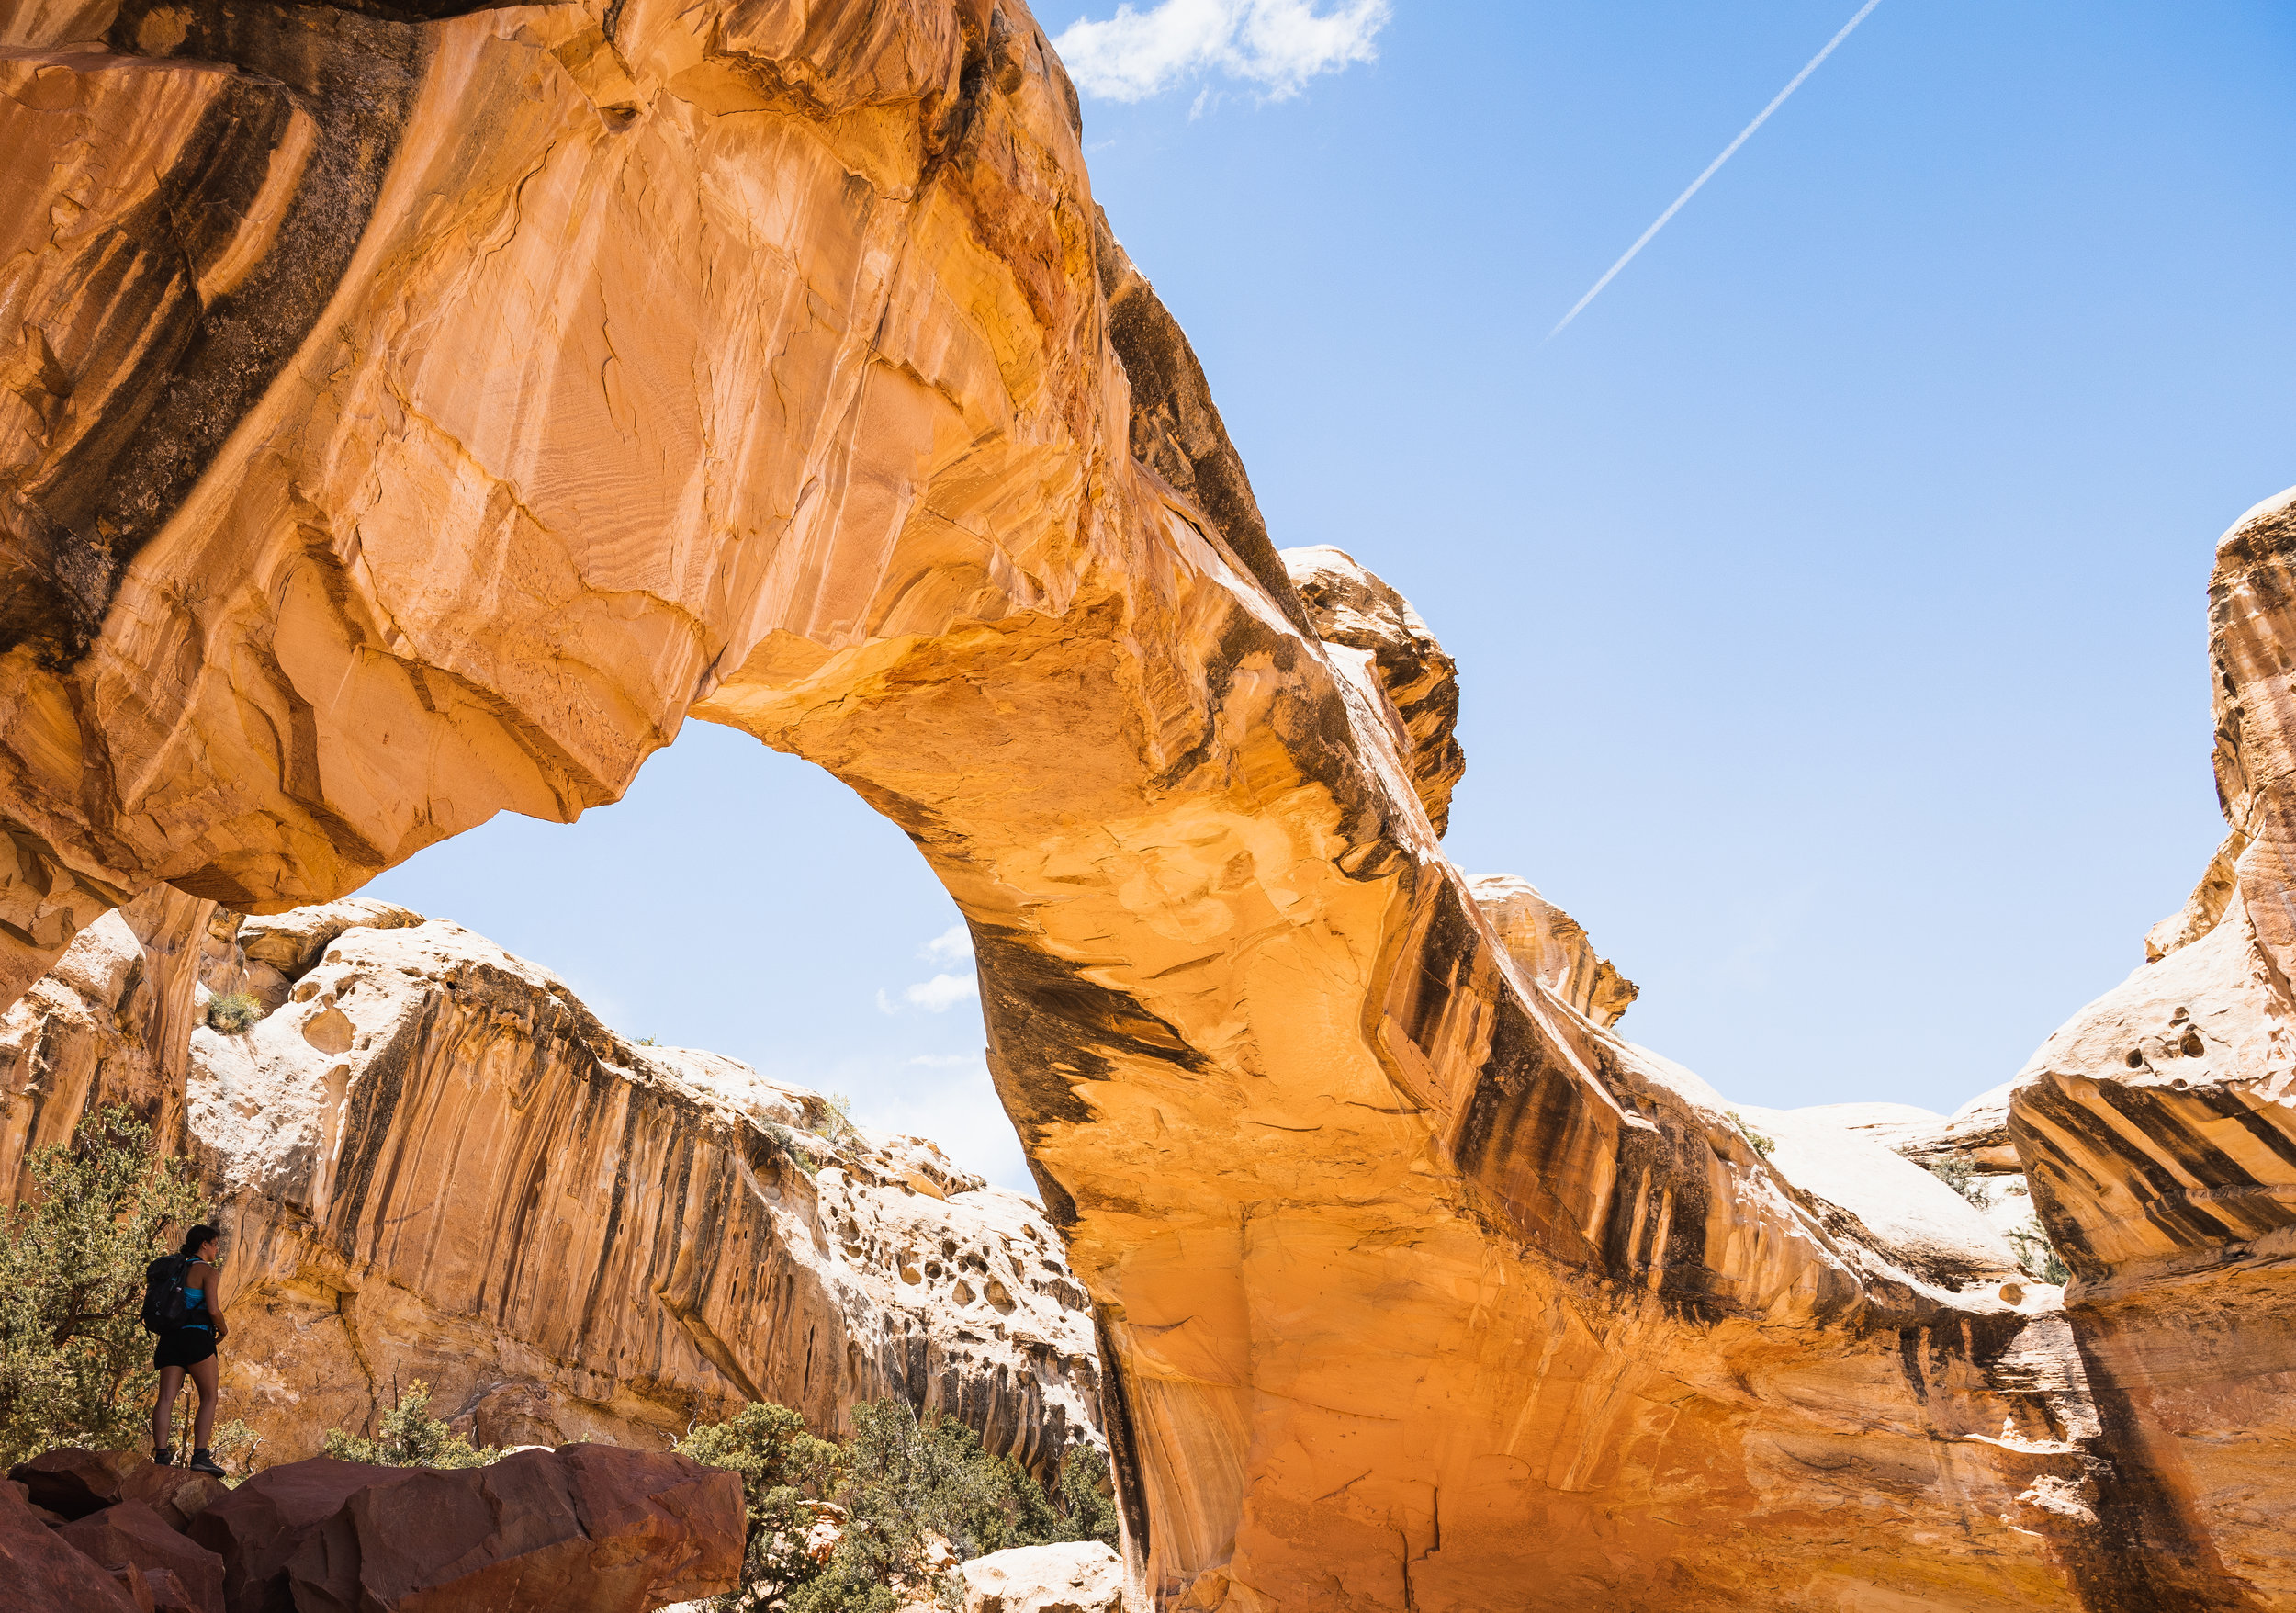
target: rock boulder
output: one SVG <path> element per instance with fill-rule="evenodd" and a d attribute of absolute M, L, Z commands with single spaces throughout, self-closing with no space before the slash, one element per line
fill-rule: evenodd
<path fill-rule="evenodd" d="M 964 1613 L 1122 1613 L 1123 1566 L 1118 1553 L 1102 1543 L 1088 1541 L 1009 1549 L 968 1561 L 960 1569 L 965 1588 Z"/>
<path fill-rule="evenodd" d="M 186 1601 L 194 1613 L 224 1613 L 224 1565 L 221 1557 L 190 1540 L 143 1503 L 130 1499 L 60 1528 L 57 1537 L 116 1575 L 140 1580 L 156 1574 L 174 1583 L 146 1585 L 156 1602 L 163 1590 L 171 1598 Z"/>
<path fill-rule="evenodd" d="M 35 1613 L 152 1613 L 153 1605 L 148 1585 L 140 1596 L 40 1520 L 13 1484 L 0 1483 L 0 1587 L 5 1587 L 7 1607 Z"/>
<path fill-rule="evenodd" d="M 275 1596 L 284 1596 L 286 1566 L 299 1548 L 355 1495 L 411 1479 L 415 1470 L 384 1469 L 324 1457 L 267 1468 L 235 1487 L 228 1496 L 202 1510 L 187 1529 L 190 1540 L 220 1556 L 225 1565 L 224 1593 L 228 1613 L 265 1613 Z"/>
<path fill-rule="evenodd" d="M 171 1528 L 179 1531 L 187 1529 L 190 1521 L 208 1506 L 231 1494 L 229 1486 L 220 1479 L 180 1466 L 162 1467 L 148 1463 L 132 1470 L 121 1483 L 120 1500 L 142 1502 Z"/>
<path fill-rule="evenodd" d="M 670 1454 L 574 1445 L 557 1451 L 522 1451 L 488 1467 L 453 1472 L 422 1471 L 356 1492 L 297 1545 L 285 1564 L 285 1582 L 298 1613 L 386 1613 L 403 1607 L 431 1613 L 634 1613 L 734 1588 L 741 1563 L 746 1521 L 738 1476 Z"/>
<path fill-rule="evenodd" d="M 8 1469 L 8 1478 L 24 1485 L 30 1502 L 67 1519 L 78 1519 L 121 1502 L 129 1481 L 154 1464 L 131 1451 L 59 1448 Z"/>

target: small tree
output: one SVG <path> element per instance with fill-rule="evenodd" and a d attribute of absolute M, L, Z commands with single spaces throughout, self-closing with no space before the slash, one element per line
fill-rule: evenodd
<path fill-rule="evenodd" d="M 752 1403 L 726 1422 L 695 1426 L 675 1448 L 681 1455 L 739 1472 L 743 1483 L 748 1526 L 740 1588 L 711 1601 L 721 1613 L 779 1596 L 816 1576 L 821 1570 L 807 1551 L 807 1534 L 816 1518 L 812 1499 L 838 1486 L 842 1456 L 836 1445 L 812 1437 L 798 1412 L 774 1403 Z"/>
<path fill-rule="evenodd" d="M 123 1105 L 109 1105 L 83 1119 L 69 1144 L 40 1146 L 26 1162 L 34 1192 L 0 1214 L 0 1468 L 66 1444 L 127 1449 L 143 1438 L 155 1374 L 149 1364 L 152 1342 L 139 1324 L 149 1263 L 174 1249 L 164 1231 L 197 1221 L 202 1203 L 188 1162 L 176 1156 L 155 1160 L 151 1129 Z"/>
<path fill-rule="evenodd" d="M 1062 1463 L 1053 1497 L 1065 1526 L 1057 1539 L 1097 1540 L 1114 1546 L 1119 1540 L 1119 1524 L 1108 1456 L 1095 1446 L 1081 1443 L 1072 1447 Z"/>
<path fill-rule="evenodd" d="M 1077 1538 L 1031 1476 L 1010 1458 L 985 1453 L 977 1434 L 961 1422 L 933 1414 L 920 1420 L 905 1401 L 884 1400 L 854 1405 L 841 1500 L 850 1511 L 845 1532 L 825 1573 L 789 1596 L 790 1613 L 891 1613 L 907 1596 L 930 1596 L 948 1607 L 962 1607 L 963 1589 L 953 1574 L 936 1578 L 930 1548 L 936 1540 L 945 1542 L 961 1561 L 1011 1547 Z"/>
<path fill-rule="evenodd" d="M 329 1430 L 323 1440 L 323 1454 L 342 1460 L 386 1466 L 444 1469 L 468 1469 L 491 1464 L 506 1453 L 500 1449 L 477 1446 L 426 1412 L 433 1393 L 428 1383 L 418 1379 L 401 1394 L 395 1408 L 384 1415 L 379 1434 L 373 1439 L 340 1429 Z"/>

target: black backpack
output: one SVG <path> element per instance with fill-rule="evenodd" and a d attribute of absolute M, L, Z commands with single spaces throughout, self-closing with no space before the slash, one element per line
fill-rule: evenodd
<path fill-rule="evenodd" d="M 147 1269 L 147 1287 L 141 1317 L 143 1328 L 154 1334 L 164 1334 L 183 1327 L 192 1312 L 182 1279 L 190 1263 L 190 1258 L 179 1255 L 162 1258 L 153 1261 Z"/>

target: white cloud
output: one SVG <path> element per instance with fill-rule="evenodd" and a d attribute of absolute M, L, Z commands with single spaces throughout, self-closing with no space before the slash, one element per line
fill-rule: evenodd
<path fill-rule="evenodd" d="M 1053 41 L 1080 90 L 1119 102 L 1144 99 L 1198 73 L 1217 72 L 1261 85 L 1273 100 L 1295 95 L 1313 76 L 1375 58 L 1374 39 L 1391 15 L 1389 0 L 1335 0 L 1330 11 L 1318 10 L 1319 0 L 1161 0 L 1143 13 L 1124 3 L 1104 22 L 1079 18 Z"/>
<path fill-rule="evenodd" d="M 944 971 L 902 988 L 897 1001 L 881 987 L 874 996 L 879 1012 L 892 1016 L 915 1009 L 937 1014 L 977 995 L 977 978 L 968 967 L 963 973 Z M 918 958 L 942 964 L 971 964 L 973 949 L 968 929 L 961 923 L 925 942 L 917 952 Z"/>
<path fill-rule="evenodd" d="M 872 1118 L 893 1131 L 930 1138 L 960 1167 L 981 1173 L 991 1181 L 1033 1199 L 1037 1190 L 1012 1125 L 1007 1119 L 983 1059 L 977 1055 L 951 1062 L 950 1072 L 919 1083 L 872 1094 Z"/>
<path fill-rule="evenodd" d="M 918 950 L 918 956 L 938 963 L 948 964 L 962 959 L 970 959 L 974 953 L 969 930 L 961 922 L 928 942 Z"/>
<path fill-rule="evenodd" d="M 876 992 L 876 1005 L 882 1013 L 893 1015 L 912 1008 L 933 1013 L 943 1013 L 955 1004 L 976 996 L 977 983 L 974 976 L 943 973 L 904 987 L 897 1003 L 882 988 Z"/>
<path fill-rule="evenodd" d="M 906 987 L 903 994 L 905 1001 L 930 1012 L 943 1012 L 957 1002 L 973 997 L 977 989 L 974 976 L 938 974 L 929 980 Z"/>

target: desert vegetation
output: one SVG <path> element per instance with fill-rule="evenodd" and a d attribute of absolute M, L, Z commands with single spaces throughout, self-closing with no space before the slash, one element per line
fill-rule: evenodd
<path fill-rule="evenodd" d="M 962 1607 L 962 1591 L 951 1570 L 957 1562 L 1010 1547 L 1089 1540 L 1114 1542 L 1117 1529 L 1106 1457 L 1088 1444 L 1071 1448 L 1050 1493 L 1012 1459 L 988 1453 L 971 1427 L 932 1413 L 920 1416 L 905 1402 L 882 1399 L 852 1407 L 850 1436 L 841 1445 L 810 1436 L 797 1412 L 774 1404 L 753 1404 L 723 1423 L 697 1426 L 678 1447 L 681 1453 L 741 1473 L 748 1519 L 741 1588 L 715 1600 L 719 1613 L 779 1605 L 792 1613 L 887 1613 L 912 1599 Z"/>
<path fill-rule="evenodd" d="M 67 1444 L 126 1449 L 143 1439 L 156 1374 L 149 1364 L 152 1342 L 139 1321 L 149 1263 L 174 1249 L 167 1233 L 197 1221 L 203 1201 L 189 1162 L 179 1157 L 156 1157 L 151 1128 L 125 1106 L 112 1104 L 84 1118 L 69 1143 L 35 1148 L 25 1163 L 32 1191 L 0 1214 L 0 1467 Z"/>

